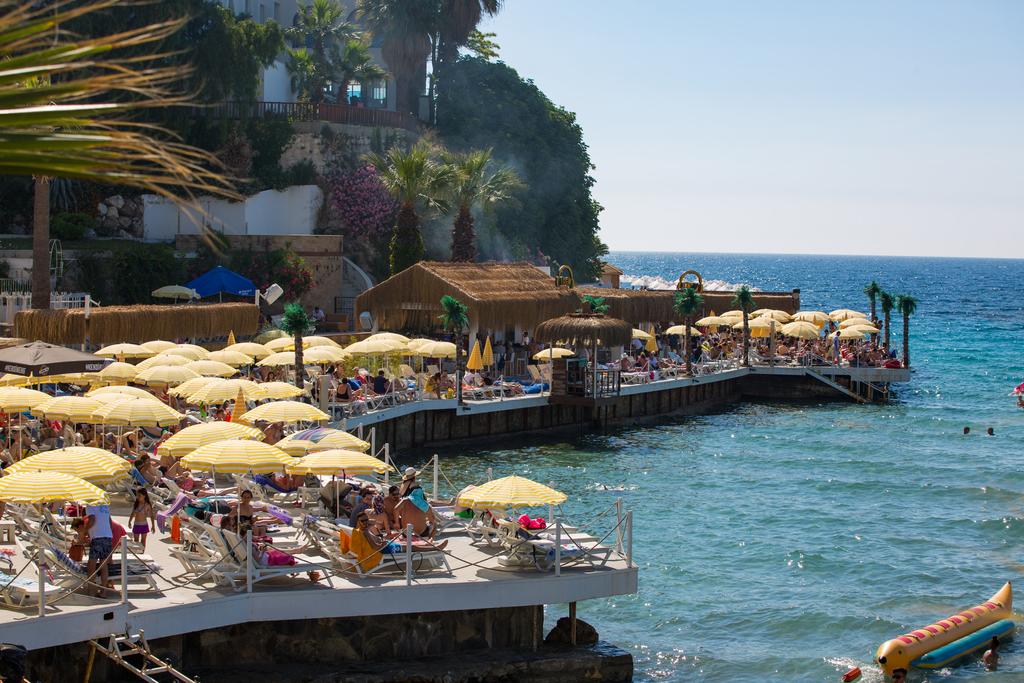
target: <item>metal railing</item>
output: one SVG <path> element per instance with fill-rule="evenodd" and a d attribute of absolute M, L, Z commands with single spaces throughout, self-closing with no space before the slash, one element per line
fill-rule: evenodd
<path fill-rule="evenodd" d="M 293 121 L 321 121 L 340 124 L 404 129 L 413 132 L 419 132 L 420 121 L 412 115 L 390 110 L 359 107 L 344 104 L 296 102 L 251 102 L 230 101 L 204 107 L 195 107 L 191 110 L 196 115 L 218 116 L 231 119 L 256 118 L 267 116 L 284 116 Z"/>

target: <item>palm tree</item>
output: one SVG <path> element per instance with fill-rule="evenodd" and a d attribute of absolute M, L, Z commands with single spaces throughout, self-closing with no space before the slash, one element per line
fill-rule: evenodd
<path fill-rule="evenodd" d="M 870 304 L 870 316 L 873 323 L 876 319 L 876 302 L 878 295 L 883 291 L 875 280 L 872 280 L 863 290 L 864 294 L 869 298 Z"/>
<path fill-rule="evenodd" d="M 457 61 L 459 48 L 468 45 L 471 37 L 482 19 L 485 15 L 493 17 L 501 10 L 502 0 L 441 0 L 440 16 L 438 26 L 438 35 L 436 39 L 436 64 L 437 80 L 442 86 L 446 81 L 444 71 Z"/>
<path fill-rule="evenodd" d="M 300 102 L 317 102 L 322 101 L 324 85 L 320 78 L 317 65 L 311 52 L 305 48 L 298 48 L 287 51 L 289 56 L 286 67 L 290 77 L 290 87 Z"/>
<path fill-rule="evenodd" d="M 691 328 L 693 317 L 703 306 L 704 300 L 695 287 L 685 287 L 684 289 L 675 293 L 673 304 L 673 311 L 683 319 L 685 327 L 684 349 L 687 375 L 692 375 L 691 344 Z"/>
<path fill-rule="evenodd" d="M 896 302 L 897 308 L 901 313 L 903 320 L 903 365 L 906 369 L 910 367 L 909 340 L 909 317 L 916 312 L 918 300 L 910 295 L 901 295 L 897 296 Z"/>
<path fill-rule="evenodd" d="M 340 54 L 340 60 L 337 64 L 337 79 L 344 89 L 350 82 L 357 82 L 364 85 L 386 77 L 389 72 L 373 62 L 369 50 L 369 46 L 366 40 L 362 38 L 355 38 L 347 41 Z"/>
<path fill-rule="evenodd" d="M 228 179 L 214 169 L 223 168 L 212 154 L 167 139 L 162 130 L 131 121 L 128 115 L 142 109 L 187 104 L 187 98 L 172 94 L 171 88 L 190 74 L 176 67 L 142 67 L 145 50 L 151 47 L 156 58 L 162 42 L 186 24 L 185 17 L 91 38 L 81 38 L 58 27 L 117 5 L 117 0 L 92 0 L 77 5 L 0 1 L 0 174 L 35 177 L 33 261 L 33 306 L 49 306 L 49 179 L 66 178 L 131 187 L 164 196 L 179 204 L 190 204 L 194 191 L 238 199 Z"/>
<path fill-rule="evenodd" d="M 750 344 L 749 323 L 749 312 L 756 308 L 756 302 L 748 285 L 741 285 L 735 292 L 734 296 L 731 302 L 732 306 L 742 311 L 743 335 L 743 365 L 749 368 L 749 348 Z"/>
<path fill-rule="evenodd" d="M 883 346 L 887 352 L 890 346 L 890 329 L 891 313 L 895 306 L 895 296 L 889 292 L 881 291 L 879 296 L 884 319 L 884 339 Z"/>
<path fill-rule="evenodd" d="M 432 37 L 436 32 L 440 12 L 436 0 L 358 0 L 357 6 L 359 15 L 375 36 L 380 39 L 382 57 L 396 81 L 396 99 L 398 112 L 415 113 L 418 108 L 418 97 L 422 93 L 425 77 L 425 64 L 432 51 Z"/>
<path fill-rule="evenodd" d="M 279 328 L 294 338 L 294 345 L 295 361 L 294 366 L 296 387 L 304 389 L 303 337 L 313 326 L 313 321 L 299 302 L 286 304 Z"/>
<path fill-rule="evenodd" d="M 454 334 L 456 339 L 456 383 L 457 403 L 462 404 L 462 374 L 461 355 L 463 331 L 467 328 L 469 323 L 468 314 L 468 307 L 457 299 L 449 295 L 444 295 L 440 301 L 443 312 L 439 318 L 444 328 L 449 332 Z"/>
<path fill-rule="evenodd" d="M 375 167 L 384 186 L 400 204 L 389 249 L 390 272 L 394 274 L 422 260 L 424 250 L 417 205 L 444 210 L 447 206 L 444 199 L 451 177 L 451 168 L 432 159 L 431 149 L 427 143 L 420 141 L 407 152 L 397 147 L 392 148 L 386 155 L 371 154 L 366 157 L 368 162 Z"/>
<path fill-rule="evenodd" d="M 442 155 L 443 162 L 450 167 L 451 183 L 449 189 L 451 201 L 458 209 L 453 228 L 451 250 L 451 261 L 473 262 L 476 258 L 475 234 L 472 210 L 477 204 L 491 204 L 506 200 L 516 188 L 522 187 L 517 174 L 508 167 L 491 168 L 491 149 L 473 151 L 463 154 L 450 153 Z"/>

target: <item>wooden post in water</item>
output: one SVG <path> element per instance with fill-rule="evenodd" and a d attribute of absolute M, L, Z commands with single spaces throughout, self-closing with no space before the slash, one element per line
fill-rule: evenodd
<path fill-rule="evenodd" d="M 577 643 L 577 624 L 576 611 L 577 603 L 574 601 L 569 604 L 570 634 L 570 645 L 575 646 Z"/>

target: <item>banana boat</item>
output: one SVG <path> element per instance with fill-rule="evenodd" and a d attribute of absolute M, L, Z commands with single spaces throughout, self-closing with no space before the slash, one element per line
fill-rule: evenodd
<path fill-rule="evenodd" d="M 908 669 L 912 666 L 920 668 L 939 668 L 982 648 L 995 636 L 1003 638 L 1013 633 L 1014 625 L 1012 618 L 1012 586 L 1008 581 L 998 592 L 985 602 L 935 623 L 887 641 L 879 646 L 875 657 L 886 676 L 891 676 L 895 669 Z"/>

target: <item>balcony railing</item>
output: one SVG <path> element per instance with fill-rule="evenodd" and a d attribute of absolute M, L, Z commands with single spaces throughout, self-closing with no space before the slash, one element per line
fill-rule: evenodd
<path fill-rule="evenodd" d="M 352 106 L 343 104 L 324 103 L 318 104 L 303 102 L 248 102 L 232 101 L 206 107 L 197 107 L 194 111 L 199 114 L 235 119 L 282 115 L 294 121 L 323 121 L 332 123 L 376 127 L 400 128 L 414 132 L 419 131 L 420 121 L 414 116 L 395 111 Z"/>

